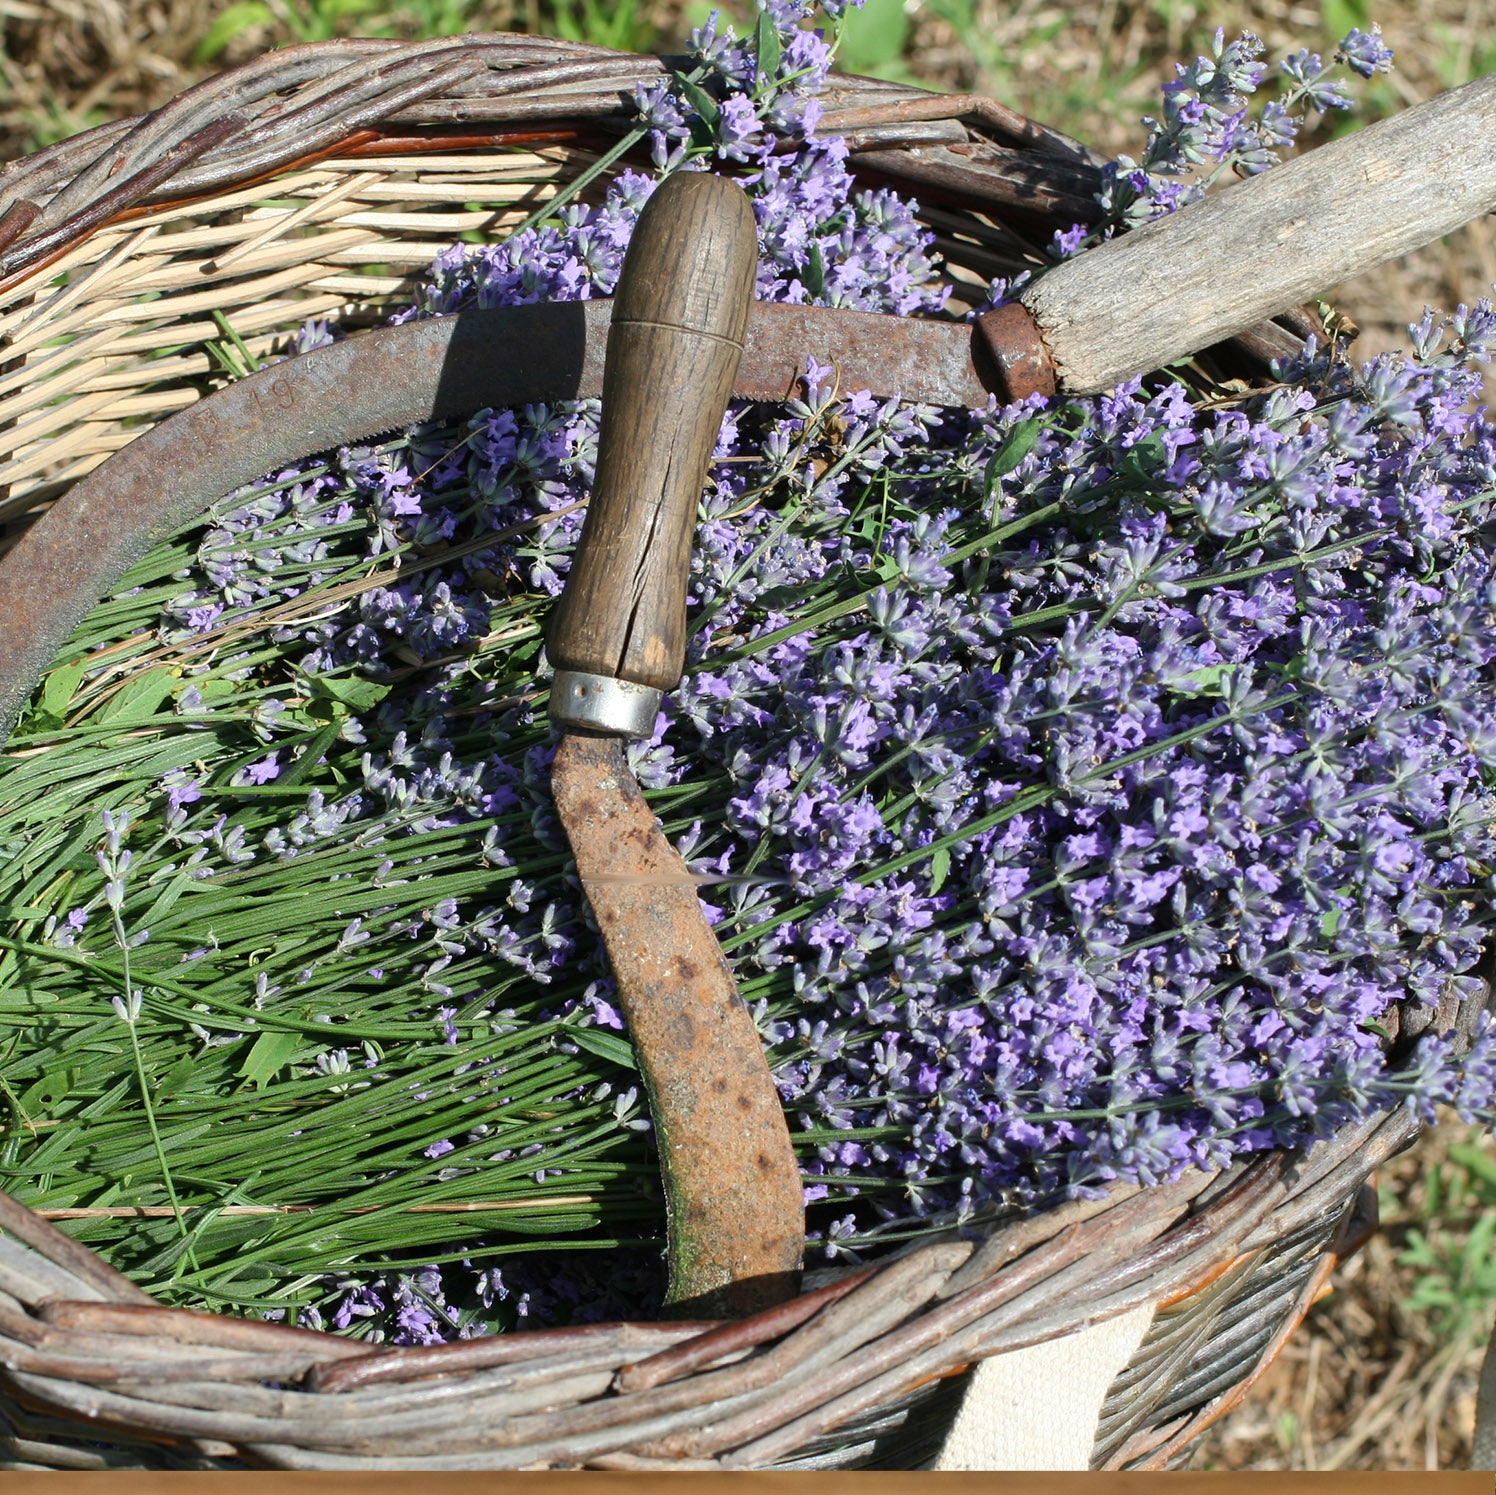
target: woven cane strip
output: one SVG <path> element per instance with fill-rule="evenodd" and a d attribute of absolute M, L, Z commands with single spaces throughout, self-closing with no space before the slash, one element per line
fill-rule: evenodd
<path fill-rule="evenodd" d="M 598 161 L 597 152 L 631 128 L 633 87 L 662 75 L 667 63 L 537 38 L 497 35 L 411 45 L 365 41 L 288 49 L 207 81 L 148 117 L 101 127 L 0 171 L 0 223 L 23 207 L 29 221 L 0 252 L 0 525 L 45 502 L 157 419 L 198 399 L 218 371 L 202 344 L 219 336 L 218 311 L 257 357 L 272 352 L 305 319 L 332 315 L 351 325 L 377 319 L 379 306 L 405 293 L 436 252 L 464 233 L 501 233 L 544 204 L 550 195 Z M 823 134 L 842 128 L 867 169 L 906 185 L 930 184 L 979 210 L 1003 205 L 1038 224 L 1037 238 L 1088 213 L 1096 166 L 1084 148 L 987 100 L 944 97 L 872 80 L 846 79 L 827 94 Z M 1029 238 L 985 213 L 930 210 L 959 298 L 974 299 L 993 275 L 1013 272 L 1035 253 Z M 445 143 L 418 134 L 435 120 L 497 139 L 538 122 L 571 137 L 590 133 L 589 148 L 427 150 Z M 232 130 L 193 156 L 185 147 L 232 117 Z M 297 169 L 296 163 L 342 145 L 354 153 Z"/>
<path fill-rule="evenodd" d="M 10 370 L 0 377 L 0 454 L 0 523 L 34 508 L 164 416 L 200 398 L 217 367 L 203 345 L 222 336 L 211 315 L 218 310 L 257 357 L 273 353 L 305 319 L 331 315 L 348 322 L 376 319 L 378 304 L 404 290 L 439 250 L 469 230 L 496 232 L 528 215 L 593 158 L 558 149 L 544 155 L 507 153 L 440 161 L 396 157 L 374 162 L 346 162 L 296 174 L 276 184 L 271 202 L 260 188 L 231 194 L 207 212 L 201 204 L 162 210 L 119 230 L 98 234 L 13 288 L 0 306 L 0 355 Z"/>
<path fill-rule="evenodd" d="M 19 202 L 41 210 L 0 256 L 0 275 L 11 275 L 66 239 L 66 227 L 107 206 L 117 212 L 135 201 L 222 191 L 346 139 L 369 124 L 605 119 L 628 128 L 634 87 L 667 73 L 670 61 L 530 36 L 483 34 L 409 44 L 363 39 L 287 49 L 207 80 L 148 117 L 107 125 L 16 163 L 0 175 L 0 219 Z M 946 131 L 919 128 L 966 114 L 978 118 L 984 134 L 1009 146 L 1095 162 L 1082 146 L 987 99 L 943 96 L 869 79 L 840 79 L 822 95 L 828 133 L 895 126 L 894 138 L 940 138 Z M 205 131 L 232 118 L 238 127 L 177 172 L 130 197 L 119 184 L 141 178 Z"/>

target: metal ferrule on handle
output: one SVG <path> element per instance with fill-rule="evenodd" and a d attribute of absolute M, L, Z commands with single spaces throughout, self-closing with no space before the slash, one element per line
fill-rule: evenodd
<path fill-rule="evenodd" d="M 642 738 L 652 736 L 664 694 L 659 689 L 610 676 L 571 670 L 558 670 L 552 680 L 549 709 L 550 720 L 561 727 L 586 729 L 629 738 Z"/>

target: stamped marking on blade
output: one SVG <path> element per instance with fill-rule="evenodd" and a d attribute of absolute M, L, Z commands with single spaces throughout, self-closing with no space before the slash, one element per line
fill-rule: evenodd
<path fill-rule="evenodd" d="M 552 770 L 552 791 L 617 980 L 619 995 L 649 1091 L 666 1188 L 672 1272 L 668 1301 L 676 1312 L 743 1315 L 768 1307 L 796 1293 L 803 1242 L 803 1185 L 778 1096 L 757 1031 L 698 902 L 695 882 L 626 769 L 625 747 L 615 739 L 568 733 L 561 738 Z"/>

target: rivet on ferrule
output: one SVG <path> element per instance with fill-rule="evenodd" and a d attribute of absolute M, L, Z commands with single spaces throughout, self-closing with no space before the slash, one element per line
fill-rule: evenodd
<path fill-rule="evenodd" d="M 1014 302 L 977 315 L 973 325 L 973 360 L 984 385 L 1006 403 L 1017 401 L 1036 393 L 1048 398 L 1057 393 L 1057 378 L 1054 363 L 1036 320 L 1024 305 Z"/>

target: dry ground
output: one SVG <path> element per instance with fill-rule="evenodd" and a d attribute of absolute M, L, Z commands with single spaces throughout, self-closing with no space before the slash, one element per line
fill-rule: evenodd
<path fill-rule="evenodd" d="M 1406 1264 L 1406 1245 L 1460 1128 L 1441 1128 L 1383 1172 L 1384 1230 L 1340 1276 L 1339 1283 L 1245 1404 L 1220 1425 L 1196 1459 L 1196 1467 L 1272 1469 L 1456 1469 L 1468 1463 L 1481 1339 L 1490 1327 L 1480 1298 L 1467 1333 L 1441 1337 L 1431 1314 L 1404 1305 L 1429 1283 L 1429 1269 Z M 1369 19 L 1358 0 L 1249 0 L 1233 5 L 1177 0 L 911 0 L 906 67 L 937 85 L 982 90 L 1109 150 L 1135 150 L 1142 139 L 1137 117 L 1150 109 L 1171 60 L 1193 54 L 1216 25 L 1258 31 L 1274 55 L 1304 45 L 1323 51 L 1335 30 Z M 153 107 L 210 69 L 198 53 L 223 0 L 0 0 L 0 158 L 111 117 Z M 1496 0 L 1392 0 L 1369 11 L 1397 52 L 1398 70 L 1372 89 L 1372 108 L 1385 112 L 1496 68 Z M 1496 249 L 1489 220 L 1403 262 L 1339 289 L 1334 298 L 1362 327 L 1366 353 L 1402 344 L 1405 326 L 1428 304 L 1447 308 L 1487 293 L 1496 276 Z M 266 0 L 264 18 L 244 27 L 217 59 L 230 63 L 293 38 L 289 23 L 329 11 L 327 0 Z M 368 0 L 342 29 L 410 35 L 429 24 L 443 0 Z M 455 6 L 467 28 L 532 28 L 544 18 L 539 0 L 474 0 Z M 633 9 L 668 44 L 685 30 L 679 13 L 708 7 L 647 0 Z M 1448 1222 L 1451 1232 L 1470 1231 L 1471 1219 Z"/>

